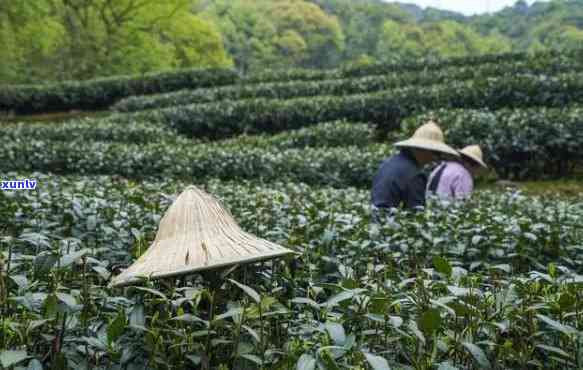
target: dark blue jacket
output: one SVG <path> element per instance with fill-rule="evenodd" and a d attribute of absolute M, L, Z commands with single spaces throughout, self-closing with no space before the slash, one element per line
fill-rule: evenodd
<path fill-rule="evenodd" d="M 373 180 L 371 196 L 371 201 L 373 205 L 379 208 L 395 208 L 404 207 L 410 209 L 425 206 L 425 197 L 427 178 L 414 158 L 405 151 L 401 151 L 400 153 L 384 160 Z"/>

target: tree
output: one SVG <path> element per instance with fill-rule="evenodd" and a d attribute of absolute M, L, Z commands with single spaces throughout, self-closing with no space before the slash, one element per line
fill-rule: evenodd
<path fill-rule="evenodd" d="M 212 2 L 206 10 L 219 26 L 225 38 L 227 49 L 234 58 L 236 66 L 245 72 L 267 68 L 300 67 L 323 68 L 337 65 L 341 59 L 344 42 L 343 34 L 339 23 L 336 18 L 325 13 L 320 7 L 302 0 L 217 0 Z"/>
<path fill-rule="evenodd" d="M 1 77 L 14 82 L 31 82 L 52 79 L 81 79 L 120 74 L 129 74 L 182 67 L 230 66 L 232 62 L 225 51 L 221 35 L 215 25 L 194 14 L 191 9 L 195 3 L 191 0 L 167 0 L 163 2 L 155 0 L 37 0 L 33 2 L 21 0 L 12 0 L 0 8 L 0 14 L 5 18 L 18 19 L 18 27 L 2 22 L 0 26 L 0 37 L 6 45 L 16 45 L 1 53 L 6 55 L 11 67 L 3 66 Z M 29 70 L 34 73 L 22 73 Z"/>
<path fill-rule="evenodd" d="M 415 18 L 404 9 L 402 5 L 392 4 L 376 0 L 361 1 L 347 0 L 310 0 L 317 4 L 328 13 L 337 17 L 341 24 L 345 38 L 345 43 L 344 52 L 342 57 L 345 63 L 355 62 L 363 56 L 369 56 L 369 58 L 376 54 L 381 38 L 383 26 L 386 21 L 394 21 L 403 24 L 407 23 L 411 24 L 415 23 Z"/>
<path fill-rule="evenodd" d="M 277 32 L 276 43 L 281 46 L 282 37 L 288 44 L 291 40 L 297 47 L 301 44 L 305 45 L 303 50 L 298 50 L 304 54 L 296 56 L 300 66 L 305 67 L 325 68 L 337 65 L 341 57 L 344 45 L 344 36 L 338 20 L 334 17 L 327 15 L 319 6 L 303 1 L 297 0 L 293 1 L 275 1 L 270 9 Z M 280 47 L 278 52 L 284 57 L 288 50 Z"/>
<path fill-rule="evenodd" d="M 381 60 L 394 62 L 403 59 L 407 59 L 418 58 L 426 53 L 425 37 L 421 28 L 413 24 L 402 24 L 388 19 L 383 26 L 381 36 L 376 53 Z"/>

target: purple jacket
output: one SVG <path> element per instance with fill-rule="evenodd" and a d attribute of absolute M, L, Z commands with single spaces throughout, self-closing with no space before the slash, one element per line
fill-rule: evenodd
<path fill-rule="evenodd" d="M 454 198 L 456 199 L 469 197 L 473 191 L 474 185 L 471 173 L 460 163 L 453 161 L 446 161 L 436 168 L 430 175 L 428 183 L 428 191 L 433 192 L 442 197 Z"/>

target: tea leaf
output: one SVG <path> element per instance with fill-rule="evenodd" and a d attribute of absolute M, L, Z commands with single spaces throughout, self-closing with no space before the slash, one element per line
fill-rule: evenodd
<path fill-rule="evenodd" d="M 0 352 L 0 363 L 3 368 L 9 368 L 29 358 L 26 351 L 12 351 L 4 351 Z"/>
<path fill-rule="evenodd" d="M 242 328 L 246 330 L 255 340 L 258 344 L 261 340 L 259 334 L 253 329 L 250 327 L 246 325 L 243 325 Z"/>
<path fill-rule="evenodd" d="M 260 295 L 254 290 L 248 286 L 237 282 L 235 280 L 229 279 L 228 278 L 229 281 L 237 286 L 241 289 L 258 304 L 260 303 L 261 299 Z"/>
<path fill-rule="evenodd" d="M 126 318 L 124 312 L 120 311 L 114 320 L 108 325 L 107 330 L 107 340 L 110 345 L 118 339 L 123 333 L 125 329 L 126 325 Z"/>
<path fill-rule="evenodd" d="M 258 356 L 251 354 L 244 354 L 240 356 L 260 366 L 262 365 L 262 360 Z"/>
<path fill-rule="evenodd" d="M 79 260 L 91 252 L 89 249 L 80 249 L 82 250 L 73 253 L 67 254 L 60 258 L 59 265 L 62 267 L 67 267 L 71 265 Z"/>
<path fill-rule="evenodd" d="M 366 352 L 362 352 L 366 359 L 368 363 L 369 363 L 373 370 L 390 370 L 390 367 L 386 359 L 382 357 L 371 354 Z"/>
<path fill-rule="evenodd" d="M 486 369 L 490 369 L 492 368 L 490 363 L 487 357 L 481 348 L 476 345 L 472 343 L 467 342 L 463 342 L 462 345 L 469 351 L 472 356 L 476 361 L 480 367 Z"/>
<path fill-rule="evenodd" d="M 316 309 L 319 309 L 320 307 L 318 303 L 308 298 L 301 297 L 297 297 L 290 300 L 292 303 L 301 304 L 307 304 L 312 307 Z"/>
<path fill-rule="evenodd" d="M 296 370 L 314 370 L 316 366 L 316 361 L 311 355 L 307 354 L 304 353 L 299 359 L 296 365 Z"/>
<path fill-rule="evenodd" d="M 449 262 L 444 258 L 440 256 L 434 256 L 432 261 L 435 268 L 438 272 L 443 274 L 447 276 L 450 276 L 452 272 L 452 268 Z"/>
<path fill-rule="evenodd" d="M 571 358 L 571 357 L 568 353 L 561 349 L 557 347 L 545 345 L 543 344 L 537 344 L 536 347 L 546 351 L 551 352 L 555 354 L 559 355 L 566 358 Z"/>
<path fill-rule="evenodd" d="M 440 363 L 438 369 L 436 370 L 457 370 L 459 369 L 453 366 L 450 363 L 446 362 L 442 362 L 444 363 Z"/>
<path fill-rule="evenodd" d="M 330 336 L 334 342 L 337 346 L 343 346 L 346 342 L 346 336 L 345 331 L 342 325 L 338 323 L 331 322 L 327 322 L 325 325 L 327 331 Z"/>
<path fill-rule="evenodd" d="M 168 301 L 168 298 L 161 292 L 155 289 L 143 287 L 133 287 L 134 289 L 148 293 L 159 297 L 165 301 Z"/>
<path fill-rule="evenodd" d="M 236 308 L 232 308 L 226 312 L 220 315 L 215 316 L 215 320 L 221 320 L 235 316 L 240 315 L 243 313 L 243 308 L 241 307 L 234 307 Z"/>
<path fill-rule="evenodd" d="M 440 313 L 438 309 L 430 308 L 421 314 L 417 322 L 419 329 L 427 336 L 440 329 L 442 320 L 441 319 Z"/>
<path fill-rule="evenodd" d="M 32 359 L 29 363 L 27 369 L 28 370 L 43 370 L 43 368 L 42 364 L 39 360 L 35 359 Z"/>
<path fill-rule="evenodd" d="M 537 313 L 536 317 L 547 324 L 548 325 L 555 330 L 556 330 L 568 336 L 572 335 L 577 333 L 577 330 L 570 326 L 562 324 L 546 316 Z"/>
<path fill-rule="evenodd" d="M 130 314 L 129 319 L 129 324 L 133 326 L 145 326 L 145 322 L 146 322 L 145 318 L 144 307 L 142 304 L 138 304 L 133 307 L 133 308 Z"/>
<path fill-rule="evenodd" d="M 560 296 L 559 300 L 559 304 L 561 308 L 561 310 L 565 311 L 569 309 L 576 304 L 576 300 L 575 296 L 569 293 L 562 293 Z"/>
<path fill-rule="evenodd" d="M 62 302 L 66 304 L 69 308 L 73 309 L 77 307 L 77 302 L 75 298 L 69 294 L 63 293 L 56 293 L 56 297 Z"/>
<path fill-rule="evenodd" d="M 330 298 L 326 303 L 325 305 L 330 308 L 333 307 L 346 300 L 352 299 L 354 296 L 364 291 L 362 290 L 364 289 L 354 289 L 356 290 L 351 290 L 343 291 Z"/>
<path fill-rule="evenodd" d="M 13 275 L 8 277 L 12 280 L 18 285 L 19 289 L 25 289 L 28 287 L 29 283 L 27 277 L 24 275 Z"/>

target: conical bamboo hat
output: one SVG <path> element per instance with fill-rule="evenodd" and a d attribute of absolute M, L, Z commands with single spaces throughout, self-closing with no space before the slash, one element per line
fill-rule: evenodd
<path fill-rule="evenodd" d="M 477 145 L 471 145 L 466 147 L 459 151 L 461 155 L 467 157 L 472 160 L 474 161 L 484 168 L 488 168 L 483 159 L 483 154 L 481 148 Z"/>
<path fill-rule="evenodd" d="M 278 257 L 294 252 L 281 246 L 256 237 L 243 231 L 228 211 L 212 196 L 194 186 L 189 186 L 172 204 L 162 219 L 155 239 L 147 251 L 133 264 L 114 279 L 110 285 L 115 286 L 126 285 L 136 281 L 141 277 L 160 278 L 188 274 L 199 271 L 215 269 L 236 264 L 249 263 Z"/>
<path fill-rule="evenodd" d="M 417 129 L 414 134 L 410 139 L 398 142 L 394 144 L 397 147 L 408 147 L 422 149 L 449 154 L 459 158 L 459 155 L 457 151 L 446 144 L 444 140 L 444 135 L 440 127 L 434 121 L 430 121 Z"/>

